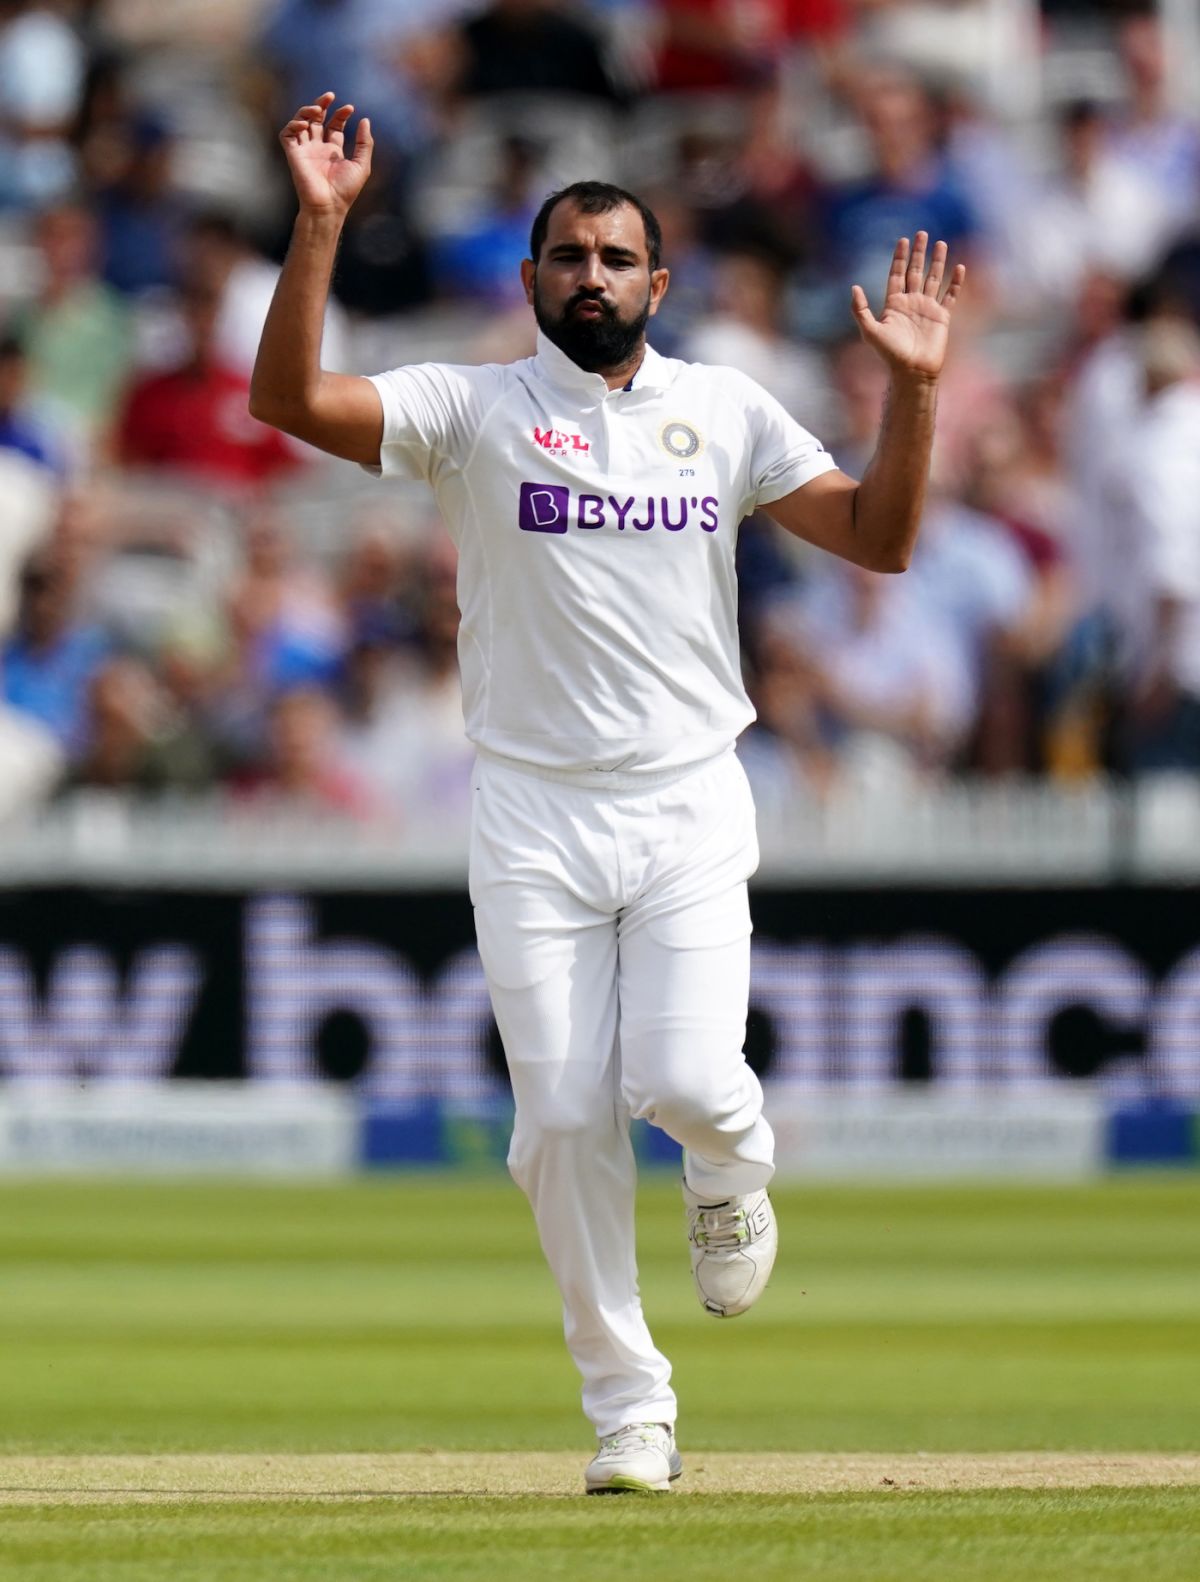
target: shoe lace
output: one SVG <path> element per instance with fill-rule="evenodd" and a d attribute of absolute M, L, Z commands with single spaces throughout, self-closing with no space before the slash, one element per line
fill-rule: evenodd
<path fill-rule="evenodd" d="M 600 1456 L 624 1453 L 637 1450 L 642 1444 L 655 1444 L 658 1438 L 664 1431 L 662 1425 L 651 1423 L 626 1425 L 614 1433 L 601 1439 L 599 1449 Z"/>
<path fill-rule="evenodd" d="M 710 1251 L 736 1251 L 750 1240 L 746 1210 L 740 1206 L 734 1207 L 720 1206 L 712 1208 L 703 1208 L 696 1210 L 692 1236 L 696 1245 Z"/>

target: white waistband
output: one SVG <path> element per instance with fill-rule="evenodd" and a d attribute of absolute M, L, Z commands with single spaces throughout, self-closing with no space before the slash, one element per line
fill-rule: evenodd
<path fill-rule="evenodd" d="M 682 765 L 658 771 L 558 770 L 505 756 L 480 747 L 476 748 L 477 758 L 506 769 L 538 779 L 580 788 L 622 791 L 646 791 L 672 783 L 713 764 L 734 750 L 731 745 L 711 756 Z"/>

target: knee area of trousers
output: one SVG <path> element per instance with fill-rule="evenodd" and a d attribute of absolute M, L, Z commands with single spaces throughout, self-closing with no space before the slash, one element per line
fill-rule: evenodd
<path fill-rule="evenodd" d="M 610 1102 L 606 1117 L 586 1116 L 565 1108 L 539 1108 L 533 1111 L 527 1107 L 518 1111 L 508 1152 L 507 1165 L 511 1176 L 523 1190 L 530 1191 L 547 1170 L 555 1174 L 564 1166 L 570 1171 L 574 1163 L 602 1152 L 617 1122 Z"/>
<path fill-rule="evenodd" d="M 606 1095 L 603 1102 L 595 1104 L 582 1099 L 547 1096 L 535 1101 L 525 1100 L 518 1104 L 514 1128 L 514 1138 L 523 1149 L 553 1147 L 560 1144 L 575 1145 L 598 1132 L 610 1130 L 615 1121 L 611 1097 Z"/>
<path fill-rule="evenodd" d="M 673 1134 L 696 1127 L 718 1125 L 734 1106 L 726 1103 L 726 1095 L 712 1087 L 707 1088 L 685 1077 L 676 1081 L 660 1079 L 640 1090 L 626 1091 L 625 1097 L 633 1116 L 646 1119 Z"/>

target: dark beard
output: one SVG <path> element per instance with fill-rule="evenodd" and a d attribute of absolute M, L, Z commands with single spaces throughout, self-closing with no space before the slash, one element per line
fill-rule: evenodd
<path fill-rule="evenodd" d="M 610 304 L 602 303 L 602 316 L 595 319 L 576 318 L 573 311 L 582 301 L 593 300 L 585 293 L 577 293 L 566 305 L 561 317 L 555 318 L 544 307 L 535 282 L 533 306 L 538 327 L 565 355 L 585 371 L 602 373 L 620 368 L 632 359 L 641 346 L 649 317 L 650 296 L 648 292 L 644 307 L 633 320 L 623 321 Z"/>

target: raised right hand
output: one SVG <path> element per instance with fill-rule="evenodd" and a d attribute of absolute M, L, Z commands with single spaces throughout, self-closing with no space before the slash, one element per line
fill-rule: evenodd
<path fill-rule="evenodd" d="M 344 132 L 354 107 L 346 103 L 329 115 L 335 95 L 327 91 L 312 104 L 301 107 L 280 135 L 301 208 L 310 212 L 343 217 L 357 198 L 370 173 L 373 142 L 368 118 L 360 118 L 352 156 L 344 153 Z"/>

